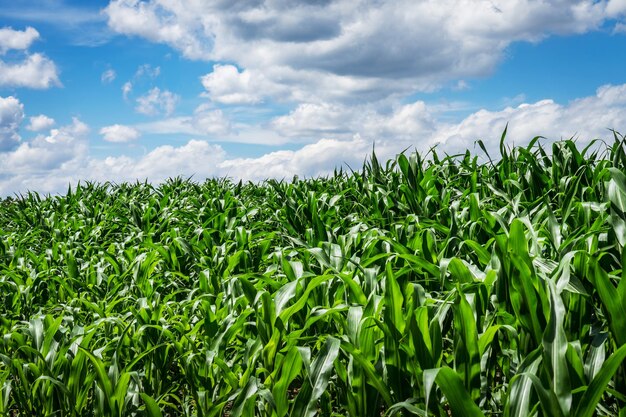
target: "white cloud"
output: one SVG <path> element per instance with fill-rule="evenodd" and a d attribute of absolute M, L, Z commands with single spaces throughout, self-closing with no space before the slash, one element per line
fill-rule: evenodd
<path fill-rule="evenodd" d="M 422 100 L 417 102 L 395 107 L 386 112 L 382 112 L 372 105 L 351 106 L 307 103 L 301 104 L 294 110 L 286 115 L 277 117 L 271 122 L 271 126 L 282 135 L 293 138 L 318 138 L 322 136 L 328 136 L 348 138 L 358 134 L 373 138 L 386 138 L 391 137 L 405 140 L 430 134 L 436 129 L 436 123 L 430 109 Z"/>
<path fill-rule="evenodd" d="M 129 95 L 131 92 L 133 88 L 133 86 L 132 82 L 128 81 L 122 87 L 123 98 L 126 100 L 127 100 Z"/>
<path fill-rule="evenodd" d="M 595 138 L 613 138 L 609 129 L 626 130 L 626 84 L 614 86 L 607 85 L 599 88 L 595 95 L 560 104 L 548 99 L 532 103 L 525 103 L 495 111 L 478 110 L 457 123 L 446 122 L 437 108 L 420 101 L 396 107 L 387 112 L 378 111 L 372 106 L 357 107 L 313 104 L 299 106 L 289 114 L 275 119 L 271 125 L 272 129 L 295 140 L 306 140 L 312 142 L 295 151 L 280 151 L 253 158 L 226 160 L 221 166 L 228 173 L 237 177 L 261 180 L 265 176 L 289 177 L 295 174 L 308 176 L 331 172 L 334 166 L 340 166 L 343 161 L 358 166 L 371 151 L 372 144 L 376 142 L 376 151 L 381 159 L 390 158 L 404 149 L 416 149 L 424 153 L 434 144 L 443 152 L 454 153 L 474 149 L 475 140 L 482 139 L 491 155 L 496 156 L 499 152 L 499 140 L 505 125 L 509 124 L 507 144 L 526 145 L 534 136 L 543 135 L 550 141 L 565 138 L 576 137 L 582 145 Z"/>
<path fill-rule="evenodd" d="M 261 102 L 264 94 L 270 93 L 267 88 L 269 82 L 262 76 L 253 76 L 250 70 L 245 70 L 240 73 L 234 65 L 214 65 L 213 72 L 207 74 L 201 78 L 202 84 L 207 91 L 206 95 L 216 102 L 227 104 L 257 104 Z"/>
<path fill-rule="evenodd" d="M 231 129 L 231 125 L 229 120 L 225 116 L 221 110 L 212 108 L 211 106 L 205 104 L 197 107 L 192 116 L 175 117 L 137 125 L 137 128 L 147 133 L 160 134 L 181 134 L 203 136 L 223 136 L 229 134 Z"/>
<path fill-rule="evenodd" d="M 59 80 L 56 66 L 53 61 L 41 54 L 37 53 L 27 56 L 25 60 L 17 63 L 8 63 L 0 60 L 0 86 L 26 87 L 36 89 L 46 89 L 55 86 L 60 86 L 61 84 Z"/>
<path fill-rule="evenodd" d="M 40 37 L 38 31 L 31 27 L 27 27 L 24 31 L 15 30 L 9 27 L 0 28 L 0 56 L 10 50 L 23 50 L 29 48 L 32 43 Z"/>
<path fill-rule="evenodd" d="M 67 36 L 67 41 L 73 45 L 88 46 L 98 46 L 111 39 L 114 35 L 105 26 L 106 20 L 96 2 L 81 2 L 72 7 L 66 0 L 18 0 L 16 1 L 3 1 L 0 10 L 0 20 L 7 22 L 28 22 L 42 24 L 58 33 L 62 33 Z"/>
<path fill-rule="evenodd" d="M 0 96 L 0 152 L 12 149 L 19 143 L 20 139 L 18 132 L 19 127 L 24 117 L 24 113 L 23 104 L 16 98 L 12 96 L 4 98 Z"/>
<path fill-rule="evenodd" d="M 211 106 L 205 104 L 197 107 L 191 120 L 192 124 L 199 134 L 206 135 L 223 135 L 228 133 L 231 128 L 230 123 L 221 110 L 212 108 Z"/>
<path fill-rule="evenodd" d="M 110 83 L 115 80 L 116 76 L 117 76 L 116 72 L 112 69 L 107 69 L 109 70 L 104 71 L 101 76 L 101 82 L 107 84 L 105 83 Z"/>
<path fill-rule="evenodd" d="M 93 179 L 100 180 L 113 177 L 120 181 L 134 181 L 138 179 L 147 179 L 158 182 L 174 176 L 188 177 L 193 176 L 198 179 L 203 179 L 214 175 L 218 172 L 217 166 L 226 156 L 222 148 L 217 145 L 212 145 L 205 141 L 191 140 L 187 143 L 179 147 L 175 147 L 168 145 L 158 147 L 140 158 L 131 158 L 126 156 L 116 157 L 109 157 L 102 160 L 93 159 L 88 162 L 88 169 Z"/>
<path fill-rule="evenodd" d="M 54 86 L 60 86 L 56 65 L 52 61 L 43 55 L 38 53 L 32 54 L 24 53 L 24 59 L 20 61 L 8 61 L 0 60 L 0 87 L 25 87 L 39 89 L 44 89 Z M 39 34 L 37 30 L 31 27 L 27 27 L 24 31 L 15 30 L 9 27 L 0 28 L 0 56 L 11 50 L 23 51 L 29 48 L 33 42 L 39 38 Z"/>
<path fill-rule="evenodd" d="M 606 13 L 611 17 L 620 17 L 626 14 L 626 0 L 609 0 L 606 9 Z"/>
<path fill-rule="evenodd" d="M 180 146 L 161 146 L 140 157 L 122 156 L 100 158 L 89 156 L 87 148 L 87 127 L 78 121 L 27 141 L 19 140 L 18 129 L 23 116 L 23 108 L 17 99 L 11 97 L 0 100 L 0 126 L 11 147 L 0 154 L 0 195 L 28 189 L 47 192 L 64 192 L 69 181 L 75 184 L 78 180 L 113 181 L 132 181 L 145 178 L 156 181 L 179 175 L 192 176 L 197 180 L 215 176 L 230 176 L 237 179 L 261 180 L 272 177 L 290 179 L 293 175 L 308 176 L 330 174 L 335 167 L 351 167 L 358 170 L 375 142 L 377 155 L 384 160 L 407 148 L 424 152 L 438 143 L 438 151 L 452 153 L 474 148 L 476 139 L 482 139 L 493 158 L 498 156 L 499 139 L 505 124 L 510 124 L 506 143 L 524 146 L 536 135 L 547 136 L 546 142 L 563 138 L 578 137 L 581 146 L 597 137 L 613 139 L 609 128 L 624 131 L 626 124 L 626 84 L 601 86 L 594 94 L 564 104 L 547 99 L 496 110 L 479 110 L 457 122 L 446 121 L 438 108 L 419 101 L 380 110 L 372 106 L 355 107 L 335 105 L 302 105 L 273 125 L 248 127 L 257 137 L 282 138 L 288 133 L 304 135 L 286 138 L 292 143 L 298 139 L 306 142 L 298 148 L 265 153 L 257 157 L 239 158 L 228 155 L 223 148 L 206 140 L 193 139 Z M 187 134 L 219 137 L 229 124 L 220 110 L 204 105 L 197 108 L 192 116 L 171 118 L 133 127 L 143 133 Z M 226 140 L 242 140 L 238 136 L 226 134 Z"/>
<path fill-rule="evenodd" d="M 362 113 L 362 109 L 352 108 L 324 103 L 323 104 L 305 103 L 300 105 L 287 115 L 277 117 L 271 123 L 273 128 L 285 136 L 292 137 L 307 137 L 343 133 L 349 133 L 355 123 L 355 119 Z"/>
<path fill-rule="evenodd" d="M 167 90 L 161 91 L 158 87 L 154 87 L 146 94 L 137 98 L 137 102 L 136 111 L 143 114 L 150 115 L 156 115 L 163 113 L 168 116 L 174 112 L 176 106 L 180 99 L 179 96 Z"/>
<path fill-rule="evenodd" d="M 310 102 L 334 100 L 361 102 L 363 98 L 374 100 L 398 93 L 409 94 L 414 91 L 429 91 L 447 81 L 487 75 L 495 69 L 510 44 L 517 41 L 536 42 L 553 34 L 579 34 L 597 29 L 608 19 L 622 19 L 626 10 L 623 0 L 470 0 L 412 1 L 344 0 L 288 3 L 288 13 L 284 1 L 213 2 L 173 0 L 112 0 L 104 10 L 110 28 L 122 34 L 140 36 L 151 41 L 170 45 L 188 58 L 236 63 L 241 72 L 230 65 L 219 66 L 202 80 L 210 95 L 217 102 L 247 104 L 260 102 L 266 94 L 281 100 L 291 99 Z"/>
<path fill-rule="evenodd" d="M 507 143 L 524 146 L 536 135 L 545 136 L 547 142 L 576 137 L 580 147 L 597 137 L 612 140 L 612 133 L 607 129 L 626 130 L 626 84 L 613 86 L 609 85 L 599 88 L 594 95 L 563 104 L 548 100 L 522 104 L 496 111 L 481 110 L 473 113 L 458 123 L 441 122 L 428 106 L 420 101 L 398 107 L 388 114 L 369 112 L 359 109 L 341 108 L 299 107 L 291 116 L 299 119 L 306 134 L 314 137 L 314 126 L 320 126 L 317 140 L 294 151 L 280 151 L 269 153 L 257 158 L 242 158 L 226 160 L 219 165 L 222 173 L 238 178 L 258 180 L 270 177 L 289 178 L 294 175 L 310 176 L 330 174 L 334 167 L 345 167 L 344 162 L 356 170 L 371 152 L 372 144 L 376 143 L 376 152 L 380 159 L 390 158 L 405 149 L 426 152 L 432 145 L 438 145 L 438 151 L 452 153 L 463 152 L 467 149 L 479 152 L 474 146 L 475 140 L 482 139 L 492 157 L 499 155 L 499 140 L 505 125 L 509 125 Z M 343 120 L 343 133 L 328 136 L 326 123 L 335 118 Z"/>
<path fill-rule="evenodd" d="M 135 78 L 140 78 L 144 76 L 146 76 L 150 78 L 157 78 L 160 74 L 161 70 L 159 66 L 155 67 L 153 67 L 149 64 L 144 64 L 139 66 L 135 74 Z"/>
<path fill-rule="evenodd" d="M 55 124 L 55 120 L 45 115 L 41 114 L 42 115 L 33 116 L 29 118 L 30 122 L 26 129 L 37 132 L 49 129 Z"/>
<path fill-rule="evenodd" d="M 74 117 L 71 124 L 56 129 L 52 129 L 48 135 L 40 135 L 29 141 L 23 141 L 14 151 L 0 153 L 0 179 L 0 195 L 8 195 L 15 192 L 24 192 L 28 190 L 33 190 L 43 192 L 57 192 L 67 186 L 68 180 L 87 175 L 81 168 L 87 154 L 87 136 L 89 132 L 89 127 Z M 73 176 L 68 176 L 69 172 L 73 172 Z"/>
<path fill-rule="evenodd" d="M 120 1 L 113 1 L 103 10 L 108 18 L 108 24 L 110 28 L 119 33 L 141 36 L 152 41 L 166 43 L 180 50 L 187 57 L 197 59 L 204 57 L 209 53 L 211 44 L 205 36 L 200 19 L 205 20 L 204 16 L 191 17 L 192 12 L 197 11 L 198 1 L 184 3 L 179 1 L 171 2 L 164 10 L 155 2 L 139 2 L 135 0 L 122 0 Z M 182 19 L 178 15 L 186 16 Z"/>
<path fill-rule="evenodd" d="M 142 78 L 156 79 L 160 74 L 161 70 L 159 66 L 154 67 L 149 64 L 141 64 L 137 69 L 132 79 L 124 83 L 122 90 L 124 100 L 127 100 L 134 87 L 134 82 L 141 82 Z M 157 88 L 151 90 L 143 99 L 145 103 L 146 96 L 148 100 L 159 100 L 158 94 L 160 90 Z M 146 103 L 146 106 L 142 107 L 143 110 L 156 111 L 156 107 L 151 105 L 150 103 Z M 170 93 L 171 92 L 164 91 L 165 99 L 169 96 L 177 100 L 179 99 Z M 176 104 L 176 102 L 172 102 L 172 106 Z M 149 97 L 151 93 L 153 95 Z"/>
<path fill-rule="evenodd" d="M 579 138 L 581 143 L 586 143 L 595 138 L 612 138 L 609 128 L 624 132 L 626 125 L 626 84 L 614 86 L 608 85 L 599 88 L 595 95 L 575 100 L 567 104 L 560 104 L 548 99 L 532 103 L 526 103 L 496 111 L 481 110 L 469 116 L 457 124 L 441 125 L 431 137 L 430 144 L 441 143 L 443 147 L 455 151 L 461 151 L 472 147 L 473 141 L 482 138 L 490 152 L 497 154 L 500 135 L 505 125 L 509 124 L 508 142 L 523 146 L 535 136 L 540 135 L 552 140 L 567 139 L 573 137 Z"/>
<path fill-rule="evenodd" d="M 52 129 L 48 135 L 40 135 L 29 141 L 24 141 L 13 151 L 0 154 L 0 176 L 18 177 L 31 183 L 41 176 L 46 177 L 71 161 L 79 161 L 87 155 L 87 136 L 89 132 L 89 127 L 74 117 L 71 124 L 57 129 Z M 0 189 L 5 189 L 7 185 L 3 185 Z"/>
<path fill-rule="evenodd" d="M 340 140 L 325 138 L 321 139 L 314 143 L 305 146 L 295 151 L 287 150 L 272 152 L 257 158 L 241 158 L 226 160 L 219 165 L 221 172 L 225 175 L 236 179 L 261 180 L 271 178 L 290 179 L 295 175 L 310 177 L 331 174 L 335 168 L 350 166 L 358 169 L 372 148 L 372 142 L 357 135 L 349 140 Z"/>
<path fill-rule="evenodd" d="M 103 137 L 105 141 L 116 143 L 124 143 L 134 141 L 140 137 L 140 132 L 133 127 L 117 124 L 112 125 L 101 128 L 99 132 Z"/>

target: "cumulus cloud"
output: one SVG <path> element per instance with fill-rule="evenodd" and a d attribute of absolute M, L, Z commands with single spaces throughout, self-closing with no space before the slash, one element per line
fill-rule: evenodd
<path fill-rule="evenodd" d="M 210 97 L 213 101 L 226 104 L 257 104 L 262 102 L 263 95 L 271 93 L 272 86 L 268 86 L 269 82 L 262 75 L 254 74 L 249 70 L 240 71 L 233 65 L 218 65 L 213 66 L 213 72 L 201 77 L 201 83 L 207 91 L 206 96 Z"/>
<path fill-rule="evenodd" d="M 29 48 L 32 43 L 40 37 L 38 31 L 31 27 L 27 27 L 24 31 L 15 30 L 10 27 L 3 28 L 0 28 L 0 56 L 10 50 L 23 50 Z"/>
<path fill-rule="evenodd" d="M 213 145 L 201 140 L 191 140 L 178 148 L 168 145 L 160 146 L 140 158 L 131 158 L 126 156 L 116 157 L 109 157 L 102 160 L 92 159 L 88 164 L 89 171 L 94 178 L 99 179 L 114 177 L 124 181 L 134 181 L 139 178 L 158 182 L 174 176 L 205 178 L 215 175 L 218 171 L 218 165 L 226 156 L 224 151 L 219 145 Z"/>
<path fill-rule="evenodd" d="M 187 116 L 168 118 L 148 123 L 141 124 L 137 126 L 143 132 L 157 134 L 180 134 L 204 136 L 220 136 L 227 135 L 231 129 L 231 123 L 220 109 L 216 109 L 207 104 L 204 104 L 197 107 L 192 116 Z"/>
<path fill-rule="evenodd" d="M 148 115 L 157 115 L 163 113 L 168 116 L 174 112 L 176 106 L 180 99 L 179 96 L 167 90 L 162 91 L 157 87 L 153 87 L 149 92 L 142 96 L 137 98 L 137 105 L 135 109 L 137 112 Z"/>
<path fill-rule="evenodd" d="M 554 0 L 537 2 L 533 0 L 479 0 L 411 1 L 344 0 L 307 2 L 271 2 L 249 1 L 236 3 L 171 0 L 112 0 L 104 10 L 110 28 L 119 33 L 137 36 L 175 48 L 187 58 L 231 62 L 238 66 L 219 66 L 202 79 L 209 94 L 216 102 L 257 103 L 266 93 L 280 99 L 317 96 L 320 100 L 338 99 L 357 101 L 363 98 L 376 99 L 400 92 L 427 91 L 447 81 L 486 75 L 502 60 L 504 52 L 511 43 L 520 41 L 535 42 L 553 34 L 577 34 L 597 29 L 610 19 L 622 20 L 626 12 L 623 0 Z"/>
<path fill-rule="evenodd" d="M 55 120 L 45 115 L 41 114 L 42 115 L 33 116 L 29 118 L 30 122 L 26 129 L 37 132 L 49 129 L 55 124 Z"/>
<path fill-rule="evenodd" d="M 86 138 L 89 131 L 88 126 L 75 117 L 70 124 L 57 129 L 51 129 L 48 135 L 39 135 L 31 141 L 21 143 L 19 147 L 14 151 L 4 155 L 6 159 L 4 163 L 4 169 L 6 173 L 39 172 L 52 169 L 59 167 L 64 163 L 78 157 L 86 152 L 87 145 Z"/>
<path fill-rule="evenodd" d="M 286 150 L 272 152 L 257 158 L 240 158 L 227 160 L 218 165 L 224 175 L 237 179 L 262 180 L 270 178 L 289 179 L 296 175 L 308 177 L 331 174 L 335 168 L 350 166 L 355 167 L 360 166 L 372 148 L 372 142 L 356 135 L 349 140 L 342 140 L 323 138 L 311 144 L 306 145 L 296 151 Z"/>
<path fill-rule="evenodd" d="M 606 6 L 606 13 L 611 17 L 620 17 L 626 14 L 626 1 L 622 0 L 609 0 Z"/>
<path fill-rule="evenodd" d="M 197 180 L 215 176 L 229 176 L 236 179 L 261 180 L 272 177 L 289 179 L 294 175 L 309 177 L 330 174 L 335 167 L 351 167 L 357 169 L 370 153 L 373 143 L 380 159 L 387 159 L 407 148 L 425 152 L 435 144 L 440 152 L 455 153 L 473 149 L 476 139 L 482 139 L 492 157 L 497 156 L 500 136 L 505 125 L 509 125 L 508 144 L 525 145 L 537 134 L 547 137 L 546 141 L 577 137 L 581 146 L 595 138 L 613 138 L 609 128 L 626 132 L 626 84 L 601 86 L 593 95 L 562 104 L 549 99 L 493 110 L 479 110 L 456 122 L 445 121 L 437 107 L 418 101 L 382 110 L 365 105 L 359 108 L 337 105 L 302 105 L 289 114 L 275 119 L 273 124 L 253 128 L 257 136 L 283 135 L 298 127 L 304 143 L 294 149 L 269 152 L 256 157 L 238 158 L 230 155 L 219 145 L 210 143 L 209 138 L 203 140 L 193 139 L 180 146 L 159 146 L 141 157 L 120 156 L 101 158 L 89 156 L 86 145 L 88 128 L 78 121 L 27 141 L 20 141 L 17 132 L 24 113 L 21 104 L 12 97 L 0 100 L 0 110 L 1 132 L 13 147 L 0 154 L 0 195 L 30 189 L 47 192 L 64 192 L 68 182 L 75 183 L 80 180 L 111 181 L 133 181 L 138 178 L 159 181 L 172 176 L 192 176 Z M 143 133 L 169 133 L 211 136 L 208 131 L 226 129 L 227 120 L 220 110 L 203 104 L 190 116 L 172 118 L 133 127 Z M 232 141 L 241 140 L 236 134 L 225 138 Z M 300 138 L 288 137 L 291 144 Z"/>
<path fill-rule="evenodd" d="M 301 104 L 288 114 L 272 119 L 271 126 L 282 135 L 293 138 L 313 138 L 322 136 L 351 137 L 355 134 L 381 138 L 391 137 L 406 140 L 430 134 L 436 129 L 436 122 L 430 108 L 422 100 L 405 105 L 398 106 L 385 113 L 370 105 L 350 106 L 323 103 L 319 104 L 309 103 Z"/>
<path fill-rule="evenodd" d="M 74 117 L 71 124 L 52 130 L 46 135 L 39 135 L 30 141 L 23 141 L 12 151 L 0 153 L 0 195 L 6 195 L 32 190 L 43 192 L 57 192 L 66 187 L 70 178 L 87 175 L 82 170 L 82 165 L 88 150 L 87 145 L 88 126 Z M 74 175 L 67 175 L 70 171 Z"/>
<path fill-rule="evenodd" d="M 199 7 L 203 9 L 202 2 L 186 2 L 178 1 L 172 2 L 163 8 L 159 2 L 145 2 L 133 0 L 111 1 L 104 11 L 108 18 L 108 26 L 115 31 L 123 34 L 141 36 L 152 41 L 168 44 L 181 51 L 185 56 L 195 59 L 206 57 L 209 53 L 211 46 L 210 38 L 203 28 L 201 20 L 210 19 L 210 16 L 199 16 L 193 17 L 193 13 L 197 11 Z"/>
<path fill-rule="evenodd" d="M 104 71 L 101 76 L 101 82 L 106 84 L 110 83 L 115 80 L 116 76 L 117 76 L 116 72 L 112 69 L 107 69 L 109 70 Z"/>
<path fill-rule="evenodd" d="M 310 103 L 305 103 L 299 105 L 287 115 L 277 117 L 272 122 L 272 127 L 285 136 L 298 137 L 306 137 L 317 136 L 326 134 L 349 133 L 359 115 L 364 114 L 359 109 L 325 103 L 320 104 Z"/>
<path fill-rule="evenodd" d="M 18 132 L 19 127 L 24 117 L 24 113 L 23 104 L 16 98 L 12 96 L 4 98 L 0 96 L 0 153 L 14 148 L 19 143 L 20 139 Z"/>
<path fill-rule="evenodd" d="M 459 123 L 440 126 L 431 138 L 431 143 L 440 143 L 452 150 L 465 150 L 476 139 L 483 139 L 488 148 L 497 153 L 499 136 L 505 125 L 509 124 L 511 133 L 509 139 L 519 145 L 524 145 L 535 136 L 540 135 L 552 140 L 564 139 L 575 137 L 584 142 L 596 138 L 611 137 L 609 129 L 626 132 L 626 84 L 621 85 L 606 85 L 598 88 L 595 95 L 575 100 L 566 104 L 560 104 L 548 99 L 532 103 L 526 103 L 496 111 L 481 110 L 469 116 Z"/>
<path fill-rule="evenodd" d="M 108 142 L 119 143 L 125 143 L 133 141 L 140 137 L 140 132 L 136 129 L 132 127 L 118 124 L 112 125 L 101 128 L 99 132 L 103 137 L 104 140 Z"/>
<path fill-rule="evenodd" d="M 626 85 L 607 85 L 599 88 L 594 95 L 562 104 L 549 99 L 507 107 L 499 110 L 478 110 L 457 123 L 446 122 L 437 108 L 420 101 L 396 107 L 385 113 L 368 106 L 357 107 L 330 105 L 301 105 L 288 114 L 274 119 L 271 125 L 272 129 L 295 138 L 304 138 L 311 143 L 295 151 L 282 151 L 270 153 L 258 158 L 236 159 L 225 161 L 220 167 L 229 169 L 222 172 L 244 178 L 260 179 L 264 176 L 289 177 L 296 174 L 309 176 L 328 172 L 345 162 L 351 166 L 358 165 L 371 152 L 372 144 L 376 143 L 376 151 L 382 159 L 393 157 L 397 153 L 407 148 L 424 152 L 436 144 L 442 152 L 454 153 L 472 149 L 476 140 L 482 139 L 491 155 L 497 155 L 499 151 L 499 140 L 505 125 L 509 125 L 507 140 L 509 144 L 525 145 L 536 135 L 545 136 L 548 141 L 574 137 L 583 145 L 595 138 L 613 138 L 609 129 L 626 132 Z"/>
<path fill-rule="evenodd" d="M 39 53 L 30 54 L 24 53 L 25 56 L 23 60 L 17 60 L 8 61 L 0 60 L 0 87 L 24 87 L 38 89 L 46 89 L 52 86 L 60 86 L 57 68 L 53 61 Z M 32 27 L 28 27 L 23 31 L 15 30 L 9 27 L 0 28 L 0 55 L 4 55 L 8 50 L 26 50 L 33 42 L 39 38 L 39 32 Z"/>
<path fill-rule="evenodd" d="M 421 101 L 401 106 L 386 114 L 341 108 L 300 107 L 288 117 L 297 117 L 308 129 L 305 133 L 314 137 L 314 126 L 320 126 L 317 140 L 294 151 L 281 151 L 269 153 L 257 158 L 242 158 L 226 160 L 219 165 L 222 173 L 238 178 L 260 180 L 268 177 L 289 178 L 294 175 L 313 176 L 332 172 L 333 168 L 348 165 L 356 168 L 371 152 L 374 142 L 378 156 L 382 159 L 390 158 L 407 148 L 425 152 L 435 144 L 441 152 L 455 153 L 473 149 L 475 140 L 482 139 L 491 155 L 498 155 L 500 137 L 505 126 L 509 125 L 507 143 L 524 146 L 535 136 L 542 135 L 550 141 L 575 137 L 582 146 L 595 138 L 613 139 L 609 129 L 626 132 L 626 85 L 607 85 L 599 88 L 595 95 L 560 104 L 548 99 L 495 111 L 479 110 L 457 123 L 448 123 L 437 119 L 437 114 Z M 338 134 L 330 135 L 326 123 L 333 120 L 336 114 L 340 114 L 339 120 L 348 121 Z"/>
<path fill-rule="evenodd" d="M 28 56 L 25 60 L 15 63 L 8 63 L 0 60 L 0 86 L 25 87 L 36 89 L 46 89 L 55 86 L 60 86 L 61 84 L 59 80 L 56 66 L 53 61 L 41 54 L 37 53 Z"/>

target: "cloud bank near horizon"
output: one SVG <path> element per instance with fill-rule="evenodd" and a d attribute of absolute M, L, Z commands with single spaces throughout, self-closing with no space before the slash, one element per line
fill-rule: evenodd
<path fill-rule="evenodd" d="M 583 39 L 587 36 L 623 37 L 626 20 L 626 0 L 419 0 L 320 0 L 296 3 L 283 0 L 207 1 L 195 0 L 112 0 L 89 6 L 74 0 L 55 0 L 41 4 L 33 0 L 23 0 L 19 5 L 0 10 L 0 196 L 32 190 L 47 193 L 62 192 L 77 181 L 159 181 L 172 176 L 193 176 L 196 180 L 217 176 L 256 181 L 270 178 L 308 177 L 328 174 L 338 167 L 359 167 L 375 146 L 379 158 L 391 158 L 405 149 L 425 152 L 435 145 L 441 152 L 456 153 L 474 149 L 475 140 L 482 139 L 491 154 L 497 154 L 500 135 L 508 123 L 510 144 L 523 145 L 539 134 L 550 140 L 575 137 L 583 144 L 595 138 L 613 139 L 609 129 L 626 130 L 626 79 L 595 84 L 590 80 L 584 96 L 565 101 L 548 96 L 529 101 L 517 90 L 495 107 L 473 102 L 481 93 L 472 90 L 475 80 L 484 80 L 485 89 L 507 59 L 511 45 L 522 43 L 540 46 L 548 39 Z M 62 107 L 73 99 L 82 104 L 63 114 Z M 77 48 L 91 48 L 83 61 Z M 63 16 L 66 25 L 49 19 L 54 15 Z"/>

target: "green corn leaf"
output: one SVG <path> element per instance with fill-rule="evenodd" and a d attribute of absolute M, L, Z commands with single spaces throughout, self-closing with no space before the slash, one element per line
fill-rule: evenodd
<path fill-rule="evenodd" d="M 150 396 L 144 393 L 140 393 L 141 398 L 143 399 L 148 417 L 162 417 L 162 413 L 159 407 L 157 402 Z"/>
<path fill-rule="evenodd" d="M 455 303 L 454 317 L 455 331 L 455 367 L 457 372 L 463 381 L 466 389 L 470 394 L 473 401 L 477 401 L 480 396 L 480 373 L 481 369 L 480 360 L 481 356 L 479 350 L 476 322 L 474 318 L 474 314 L 468 302 L 463 294 L 459 294 Z"/>
<path fill-rule="evenodd" d="M 531 403 L 531 398 L 533 387 L 533 383 L 527 375 L 532 374 L 536 374 L 541 364 L 542 356 L 540 347 L 529 354 L 522 363 L 519 370 L 520 372 L 511 379 L 508 400 L 506 404 L 504 417 L 525 417 L 530 415 L 530 409 L 535 405 Z"/>
<path fill-rule="evenodd" d="M 340 345 L 339 339 L 328 337 L 322 349 L 311 365 L 310 372 L 302 387 L 295 401 L 293 410 L 290 415 L 301 417 L 313 417 L 317 412 L 317 403 L 328 386 L 334 362 L 338 356 Z"/>
<path fill-rule="evenodd" d="M 276 412 L 279 417 L 287 416 L 289 409 L 287 398 L 287 391 L 290 385 L 301 372 L 303 362 L 300 353 L 296 347 L 291 347 L 282 361 L 281 366 L 280 376 L 274 385 L 272 391 L 276 407 Z"/>
<path fill-rule="evenodd" d="M 552 378 L 552 382 L 551 386 L 558 400 L 563 415 L 568 415 L 570 411 L 572 400 L 572 396 L 570 388 L 570 378 L 566 356 L 568 348 L 568 341 L 563 326 L 566 311 L 559 293 L 557 293 L 556 284 L 551 280 L 547 280 L 546 285 L 548 286 L 550 298 L 550 315 L 547 327 L 543 337 L 544 357 L 543 362 Z"/>
<path fill-rule="evenodd" d="M 441 368 L 426 370 L 424 373 L 424 383 L 426 394 L 426 403 L 428 407 L 428 397 L 430 393 L 434 381 L 442 392 L 449 404 L 453 416 L 466 417 L 484 417 L 483 413 L 477 405 L 472 400 L 459 375 L 450 368 L 443 367 Z"/>
<path fill-rule="evenodd" d="M 615 286 L 610 281 L 607 274 L 593 257 L 589 260 L 590 268 L 590 273 L 589 278 L 594 285 L 603 304 L 607 312 L 612 336 L 614 337 L 619 347 L 626 343 L 626 312 L 619 294 Z"/>
<path fill-rule="evenodd" d="M 555 392 L 549 389 L 545 388 L 541 381 L 537 376 L 538 375 L 527 373 L 529 374 L 519 374 L 527 378 L 531 381 L 535 391 L 538 394 L 540 402 L 545 414 L 556 417 L 564 417 L 559 400 Z"/>
<path fill-rule="evenodd" d="M 373 386 L 382 397 L 387 405 L 391 405 L 393 402 L 391 393 L 380 375 L 375 368 L 365 357 L 360 351 L 350 344 L 343 342 L 341 345 L 341 349 L 348 353 L 368 377 L 368 383 Z"/>
<path fill-rule="evenodd" d="M 590 417 L 594 415 L 597 405 L 605 391 L 608 384 L 626 358 L 626 344 L 615 351 L 604 363 L 585 391 L 574 414 L 575 417 Z"/>

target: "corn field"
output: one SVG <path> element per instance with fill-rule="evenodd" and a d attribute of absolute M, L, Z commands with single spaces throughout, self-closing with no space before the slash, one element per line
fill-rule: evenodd
<path fill-rule="evenodd" d="M 373 155 L 358 172 L 338 170 L 328 177 L 288 181 L 269 180 L 258 184 L 214 179 L 199 183 L 177 177 L 160 184 L 80 184 L 61 196 L 21 195 L 0 201 L 0 416 L 304 416 L 573 416 L 626 416 L 626 272 L 622 269 L 626 239 L 626 145 L 616 132 L 612 145 L 597 141 L 582 150 L 571 139 L 544 146 L 537 137 L 526 147 L 506 148 L 503 134 L 499 155 L 477 154 L 448 155 L 405 153 L 384 164 Z"/>

